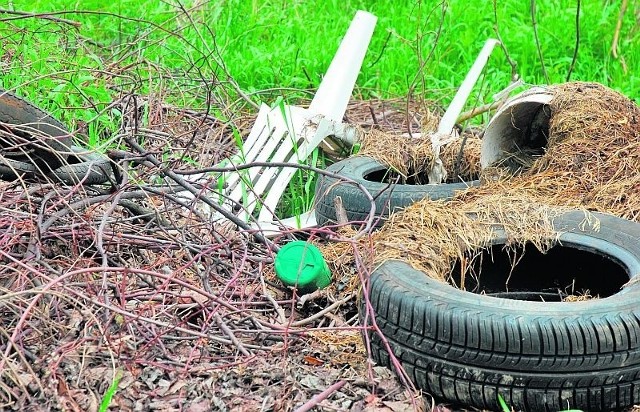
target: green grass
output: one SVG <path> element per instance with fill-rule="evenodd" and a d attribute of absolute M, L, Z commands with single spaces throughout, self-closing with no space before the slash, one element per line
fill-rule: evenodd
<path fill-rule="evenodd" d="M 112 382 L 105 393 L 102 399 L 101 403 L 99 407 L 99 412 L 106 412 L 108 409 L 112 399 L 118 389 L 118 385 L 122 376 L 122 372 L 120 370 L 116 371 Z"/>
<path fill-rule="evenodd" d="M 60 16 L 83 23 L 78 33 L 71 29 L 51 35 L 53 24 L 32 19 L 14 20 L 0 24 L 9 44 L 3 51 L 4 55 L 15 52 L 29 63 L 28 73 L 21 64 L 4 67 L 3 87 L 46 83 L 50 74 L 59 72 L 52 81 L 58 87 L 42 89 L 50 93 L 71 92 L 76 99 L 100 99 L 105 79 L 95 78 L 94 69 L 104 69 L 115 62 L 104 58 L 122 59 L 121 64 L 137 64 L 134 69 L 118 78 L 122 84 L 138 81 L 143 89 L 157 87 L 145 62 L 153 63 L 172 73 L 224 77 L 217 62 L 224 62 L 229 72 L 244 91 L 253 92 L 275 88 L 313 89 L 317 87 L 355 11 L 364 8 L 380 17 L 358 84 L 360 94 L 386 97 L 404 95 L 414 84 L 422 95 L 446 101 L 452 97 L 452 90 L 458 86 L 486 38 L 494 35 L 492 2 L 450 1 L 441 20 L 442 9 L 435 1 L 398 1 L 390 2 L 319 0 L 295 1 L 258 1 L 236 0 L 206 3 L 203 10 L 192 13 L 192 18 L 207 24 L 194 27 L 182 16 L 177 2 L 162 2 L 157 0 L 104 2 L 95 0 L 79 2 L 70 0 L 46 1 L 17 0 L 12 2 L 15 10 L 36 12 L 53 11 L 72 11 Z M 620 1 L 583 1 L 581 15 L 581 45 L 572 79 L 599 81 L 637 98 L 640 91 L 640 78 L 635 68 L 640 66 L 640 32 L 636 27 L 632 0 L 621 33 L 620 50 L 631 70 L 625 74 L 620 63 L 612 58 L 610 48 Z M 575 0 L 554 0 L 537 4 L 538 29 L 545 62 L 551 82 L 564 82 L 570 65 L 575 41 Z M 544 83 L 535 45 L 528 1 L 498 1 L 498 20 L 502 37 L 526 82 Z M 490 63 L 487 93 L 493 93 L 508 84 L 510 69 L 501 53 L 496 52 Z M 437 31 L 441 33 L 432 57 L 419 73 L 419 59 L 430 54 Z M 40 27 L 40 33 L 24 35 L 9 32 L 24 28 Z M 79 35 L 98 43 L 101 47 L 90 47 L 73 39 Z"/>
<path fill-rule="evenodd" d="M 119 113 L 107 107 L 119 90 L 147 94 L 162 91 L 164 98 L 177 105 L 203 108 L 209 91 L 216 100 L 233 105 L 230 112 L 215 106 L 213 114 L 225 120 L 244 106 L 229 82 L 233 80 L 256 102 L 272 103 L 280 95 L 289 103 L 300 97 L 310 97 L 317 87 L 356 9 L 366 9 L 380 17 L 354 93 L 361 97 L 398 97 L 412 91 L 413 95 L 447 105 L 487 37 L 494 37 L 494 11 L 491 1 L 449 0 L 444 8 L 437 1 L 293 0 L 271 1 L 246 0 L 210 1 L 187 18 L 176 0 L 125 0 L 106 2 L 99 0 L 12 0 L 12 10 L 24 12 L 67 12 L 53 16 L 80 23 L 79 27 L 38 18 L 0 14 L 0 86 L 14 90 L 47 109 L 73 129 L 87 121 L 90 146 L 109 145 L 117 125 Z M 571 79 L 600 82 L 640 100 L 640 34 L 634 13 L 640 0 L 631 0 L 620 33 L 619 50 L 629 69 L 626 73 L 620 61 L 611 56 L 611 43 L 621 1 L 582 1 L 580 17 L 580 49 Z M 538 34 L 550 83 L 565 82 L 574 53 L 576 0 L 551 0 L 537 3 Z M 497 0 L 497 14 L 500 33 L 525 82 L 539 85 L 545 82 L 534 38 L 529 2 L 518 0 Z M 501 51 L 496 50 L 489 62 L 484 80 L 469 101 L 485 102 L 509 83 L 511 69 Z"/>

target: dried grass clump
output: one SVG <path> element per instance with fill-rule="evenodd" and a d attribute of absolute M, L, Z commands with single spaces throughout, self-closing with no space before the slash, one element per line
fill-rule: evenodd
<path fill-rule="evenodd" d="M 320 250 L 331 271 L 333 280 L 332 284 L 327 288 L 331 294 L 350 294 L 357 293 L 361 286 L 361 281 L 353 264 L 355 259 L 355 253 L 358 253 L 361 260 L 365 262 L 371 262 L 373 259 L 373 246 L 371 238 L 366 236 L 361 238 L 360 242 L 355 244 L 347 242 L 318 242 L 316 245 Z M 353 238 L 357 235 L 357 230 L 350 226 L 344 226 L 338 229 L 339 234 L 346 239 Z"/>
<path fill-rule="evenodd" d="M 472 180 L 478 177 L 481 171 L 480 162 L 480 157 L 482 141 L 476 136 L 470 136 L 465 139 L 457 139 L 442 148 L 440 155 L 442 162 L 450 177 L 455 178 L 459 176 L 464 180 Z"/>
<path fill-rule="evenodd" d="M 398 172 L 405 180 L 408 176 L 411 170 L 418 170 L 425 165 L 431 164 L 432 160 L 431 151 L 424 148 L 427 144 L 430 148 L 430 142 L 417 138 L 412 138 L 396 134 L 387 133 L 377 130 L 372 130 L 361 137 L 361 148 L 357 155 L 368 156 L 386 165 Z M 422 153 L 422 156 L 417 156 L 416 153 Z M 415 163 L 417 159 L 418 164 Z"/>
<path fill-rule="evenodd" d="M 471 217 L 459 209 L 451 209 L 447 203 L 439 201 L 421 201 L 396 214 L 392 215 L 380 231 L 374 234 L 375 256 L 372 264 L 376 265 L 390 259 L 396 259 L 408 262 L 415 268 L 423 271 L 430 276 L 444 282 L 451 266 L 450 262 L 462 256 L 465 250 L 478 248 L 490 242 L 492 233 L 490 227 L 483 228 L 476 225 Z"/>
<path fill-rule="evenodd" d="M 616 178 L 623 178 L 637 172 L 640 155 L 640 109 L 634 102 L 617 92 L 598 84 L 577 82 L 560 85 L 553 88 L 554 96 L 550 104 L 552 112 L 549 127 L 549 134 L 546 154 L 535 163 L 527 174 L 531 176 L 544 171 L 592 171 L 588 177 L 595 184 L 605 184 Z M 598 173 L 593 173 L 595 168 L 598 168 Z"/>
<path fill-rule="evenodd" d="M 378 233 L 374 234 L 375 256 L 370 263 L 375 264 L 390 259 L 401 259 L 436 279 L 446 281 L 457 260 L 472 256 L 482 248 L 489 246 L 501 230 L 512 245 L 521 245 L 530 242 L 543 251 L 552 246 L 555 239 L 552 219 L 568 210 L 578 208 L 586 211 L 597 211 L 640 222 L 640 109 L 632 101 L 616 92 L 598 84 L 575 82 L 554 87 L 548 141 L 544 154 L 535 160 L 529 169 L 514 177 L 500 167 L 491 167 L 483 172 L 484 185 L 459 193 L 449 202 L 423 200 L 392 216 Z"/>
<path fill-rule="evenodd" d="M 386 165 L 399 174 L 403 183 L 412 178 L 419 184 L 428 184 L 426 173 L 432 168 L 434 159 L 431 141 L 427 136 L 418 138 L 386 133 L 376 130 L 372 130 L 361 137 L 361 148 L 359 155 L 369 156 Z M 465 180 L 473 180 L 480 174 L 480 154 L 481 140 L 475 136 L 468 136 L 467 139 L 454 139 L 442 147 L 440 157 L 449 176 L 458 180 L 458 176 Z"/>
<path fill-rule="evenodd" d="M 519 245 L 532 242 L 539 250 L 546 250 L 554 244 L 553 218 L 567 210 L 533 202 L 525 193 L 511 193 L 507 196 L 503 193 L 498 192 L 476 198 L 471 201 L 455 200 L 449 202 L 424 200 L 417 203 L 392 216 L 378 233 L 374 234 L 375 256 L 373 264 L 381 263 L 389 259 L 403 260 L 429 276 L 446 282 L 457 260 L 472 257 L 480 250 L 491 245 L 495 240 L 504 236 L 508 244 Z"/>
<path fill-rule="evenodd" d="M 356 330 L 323 331 L 317 330 L 308 332 L 309 337 L 313 340 L 313 347 L 325 356 L 332 365 L 341 366 L 348 365 L 352 368 L 362 368 L 366 363 L 366 349 L 360 331 Z"/>
<path fill-rule="evenodd" d="M 499 168 L 493 167 L 482 172 L 482 179 L 492 183 L 461 195 L 468 199 L 501 190 L 512 192 L 525 192 L 535 201 L 555 206 L 576 207 L 608 213 L 637 222 L 640 217 L 640 108 L 632 101 L 619 93 L 598 84 L 575 82 L 552 87 L 554 97 L 550 103 L 551 111 L 548 141 L 544 155 L 540 157 L 523 173 L 506 181 L 510 176 Z"/>

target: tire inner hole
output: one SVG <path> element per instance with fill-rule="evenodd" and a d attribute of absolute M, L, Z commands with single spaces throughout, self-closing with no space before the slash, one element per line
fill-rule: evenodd
<path fill-rule="evenodd" d="M 528 244 L 524 247 L 506 247 L 502 243 L 483 250 L 462 263 L 459 259 L 451 274 L 451 281 L 457 287 L 475 293 L 508 299 L 551 302 L 584 300 L 592 298 L 603 298 L 616 294 L 630 278 L 626 268 L 612 257 L 602 253 L 583 250 L 565 245 L 557 245 L 551 248 L 545 253 L 540 252 L 533 244 Z M 464 286 L 462 282 L 464 272 Z"/>
<path fill-rule="evenodd" d="M 391 169 L 382 169 L 376 170 L 364 175 L 364 179 L 368 181 L 390 184 L 423 185 L 428 184 L 429 182 L 427 171 L 420 171 L 416 172 L 413 168 L 410 168 L 406 178 L 396 171 Z M 478 176 L 466 175 L 462 175 L 454 176 L 449 173 L 444 183 L 454 183 L 467 182 L 478 179 Z"/>
<path fill-rule="evenodd" d="M 508 137 L 501 137 L 507 141 L 510 146 L 509 150 L 503 153 L 501 158 L 497 163 L 498 166 L 506 168 L 513 174 L 518 174 L 529 169 L 536 160 L 545 154 L 548 142 L 551 112 L 550 106 L 545 104 L 539 106 L 527 116 L 520 118 L 517 125 L 513 124 Z M 530 109 L 530 107 L 523 106 L 524 109 Z M 536 105 L 527 105 L 534 107 Z"/>

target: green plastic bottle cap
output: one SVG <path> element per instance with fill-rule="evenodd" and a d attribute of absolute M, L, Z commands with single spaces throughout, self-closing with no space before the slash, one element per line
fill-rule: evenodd
<path fill-rule="evenodd" d="M 280 249 L 275 258 L 275 270 L 278 277 L 283 283 L 289 286 L 296 286 L 301 292 L 307 292 L 323 288 L 329 285 L 331 281 L 331 273 L 319 249 L 315 245 L 302 241 L 294 241 L 287 244 Z"/>

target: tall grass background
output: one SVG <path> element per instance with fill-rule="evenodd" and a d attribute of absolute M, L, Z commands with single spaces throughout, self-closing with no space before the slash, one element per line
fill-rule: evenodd
<path fill-rule="evenodd" d="M 492 1 L 470 2 L 464 0 L 436 1 L 293 0 L 285 1 L 231 0 L 218 2 L 145 0 L 135 1 L 13 0 L 6 9 L 28 13 L 61 13 L 49 15 L 78 22 L 77 28 L 36 17 L 0 14 L 2 88 L 13 88 L 44 104 L 65 120 L 78 114 L 56 106 L 84 106 L 89 99 L 95 102 L 107 101 L 113 91 L 106 87 L 113 79 L 100 78 L 99 71 L 119 73 L 122 87 L 134 84 L 145 92 L 161 86 L 162 78 L 194 78 L 226 80 L 228 75 L 257 102 L 271 90 L 289 97 L 316 89 L 356 9 L 364 9 L 378 15 L 379 21 L 358 81 L 356 96 L 397 97 L 409 92 L 447 104 L 487 37 L 495 37 L 496 18 L 502 39 L 525 82 L 533 84 L 545 83 L 531 19 L 531 2 L 512 0 Z M 631 0 L 620 31 L 619 52 L 628 68 L 612 56 L 611 46 L 621 1 L 582 1 L 579 19 L 580 29 L 579 49 L 571 80 L 599 81 L 637 99 L 640 89 L 640 33 L 637 0 Z M 552 0 L 537 3 L 535 8 L 540 48 L 551 83 L 566 81 L 576 42 L 576 0 Z M 486 93 L 494 93 L 508 84 L 512 71 L 502 53 L 495 52 L 487 68 Z M 182 84 L 181 90 L 188 91 L 188 84 Z"/>

